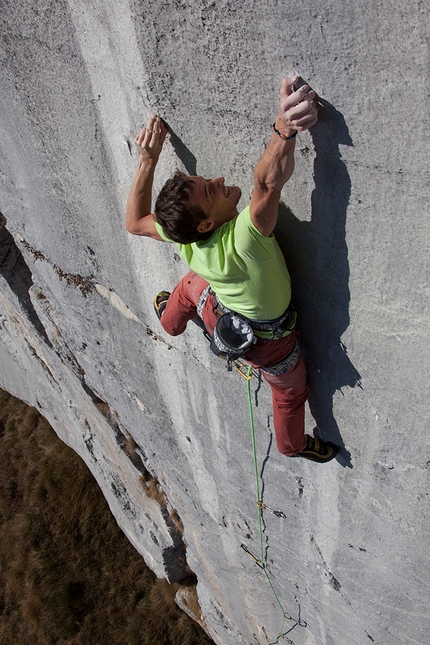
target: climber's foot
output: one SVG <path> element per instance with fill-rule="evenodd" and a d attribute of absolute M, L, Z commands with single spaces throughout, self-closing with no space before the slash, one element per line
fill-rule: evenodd
<path fill-rule="evenodd" d="M 312 437 L 308 435 L 305 435 L 307 441 L 306 446 L 303 451 L 293 456 L 296 457 L 300 457 L 320 463 L 324 463 L 333 459 L 339 451 L 340 447 L 330 442 L 324 442 L 316 437 Z"/>
<path fill-rule="evenodd" d="M 160 291 L 154 299 L 153 304 L 155 312 L 159 320 L 160 320 L 166 306 L 168 300 L 170 296 L 170 292 L 164 291 Z"/>

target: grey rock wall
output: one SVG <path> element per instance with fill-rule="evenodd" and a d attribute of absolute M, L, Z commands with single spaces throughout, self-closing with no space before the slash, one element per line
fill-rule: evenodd
<path fill-rule="evenodd" d="M 176 581 L 196 579 L 203 626 L 218 645 L 273 642 L 281 630 L 295 645 L 391 644 L 428 642 L 429 418 L 429 169 L 429 23 L 427 6 L 420 0 L 372 2 L 183 1 L 20 0 L 3 3 L 1 12 L 0 173 L 0 210 L 3 215 L 0 252 L 0 386 L 40 409 L 61 437 L 83 457 L 97 479 L 121 527 L 157 575 Z M 262 545 L 277 600 L 252 556 L 261 557 L 246 381 L 212 356 L 197 326 L 174 340 L 162 332 L 152 310 L 152 298 L 161 288 L 171 288 L 186 270 L 172 246 L 131 237 L 123 227 L 125 202 L 138 159 L 131 140 L 152 111 L 162 115 L 174 131 L 162 154 L 155 189 L 178 167 L 207 176 L 222 175 L 243 188 L 242 206 L 252 191 L 252 170 L 270 136 L 281 78 L 288 70 L 297 69 L 321 95 L 325 108 L 312 132 L 299 135 L 295 175 L 284 191 L 277 234 L 290 266 L 301 322 L 301 337 L 312 387 L 307 423 L 344 447 L 337 460 L 325 466 L 284 458 L 274 449 L 270 394 L 257 375 L 251 380 L 261 497 L 270 508 L 263 512 Z"/>

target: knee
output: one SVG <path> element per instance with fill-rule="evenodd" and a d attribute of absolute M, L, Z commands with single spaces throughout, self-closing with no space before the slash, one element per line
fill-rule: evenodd
<path fill-rule="evenodd" d="M 179 329 L 175 326 L 169 325 L 167 321 L 163 323 L 163 316 L 160 321 L 162 327 L 165 332 L 171 336 L 176 337 L 174 336 L 178 336 L 181 334 L 186 330 L 184 329 Z"/>

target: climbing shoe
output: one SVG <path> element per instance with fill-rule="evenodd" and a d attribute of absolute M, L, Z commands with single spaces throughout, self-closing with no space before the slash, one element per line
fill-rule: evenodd
<path fill-rule="evenodd" d="M 170 296 L 170 292 L 164 291 L 160 291 L 154 299 L 153 304 L 155 312 L 159 320 L 161 319 L 161 316 L 166 306 L 168 300 Z"/>
<path fill-rule="evenodd" d="M 324 442 L 316 437 L 312 437 L 308 435 L 305 435 L 307 441 L 305 449 L 301 452 L 292 456 L 299 457 L 321 463 L 327 462 L 333 459 L 338 453 L 340 448 L 331 442 Z"/>

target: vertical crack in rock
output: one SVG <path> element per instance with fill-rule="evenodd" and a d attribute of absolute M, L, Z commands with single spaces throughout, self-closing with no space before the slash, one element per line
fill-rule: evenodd
<path fill-rule="evenodd" d="M 158 503 L 167 528 L 172 540 L 173 545 L 163 550 L 163 560 L 169 583 L 180 582 L 187 585 L 196 584 L 197 578 L 188 565 L 186 557 L 186 544 L 183 539 L 184 529 L 183 524 L 176 510 L 172 508 L 158 480 L 144 465 L 144 472 L 141 477 L 141 481 L 146 495 L 150 498 Z"/>
<path fill-rule="evenodd" d="M 178 582 L 187 586 L 197 583 L 197 578 L 188 565 L 186 555 L 186 544 L 183 538 L 184 530 L 183 524 L 177 512 L 170 504 L 158 480 L 148 469 L 144 462 L 145 456 L 134 439 L 120 428 L 115 411 L 88 386 L 82 377 L 82 387 L 91 399 L 98 410 L 105 418 L 114 432 L 115 438 L 119 446 L 130 460 L 133 465 L 141 474 L 140 479 L 142 483 L 144 492 L 147 496 L 158 504 L 172 542 L 172 545 L 162 550 L 162 556 L 167 578 L 170 584 Z M 121 482 L 117 481 L 113 490 L 118 497 L 125 499 L 126 495 Z"/>
<path fill-rule="evenodd" d="M 197 581 L 195 574 L 191 571 L 186 558 L 186 544 L 183 539 L 184 529 L 183 524 L 176 510 L 172 508 L 157 478 L 149 471 L 144 462 L 145 458 L 135 440 L 129 435 L 122 432 L 117 423 L 113 421 L 112 413 L 109 409 L 107 417 L 113 427 L 118 444 L 138 471 L 142 473 L 140 478 L 146 495 L 158 504 L 173 544 L 163 550 L 163 560 L 168 579 L 170 583 L 187 581 L 188 584 Z"/>
<path fill-rule="evenodd" d="M 29 294 L 29 290 L 33 286 L 33 282 L 31 272 L 25 261 L 23 256 L 15 242 L 13 237 L 6 227 L 6 219 L 0 212 L 0 274 L 4 277 L 12 291 L 14 292 L 27 315 L 29 320 L 35 329 L 47 344 L 51 347 L 51 344 L 45 329 L 34 307 Z"/>

